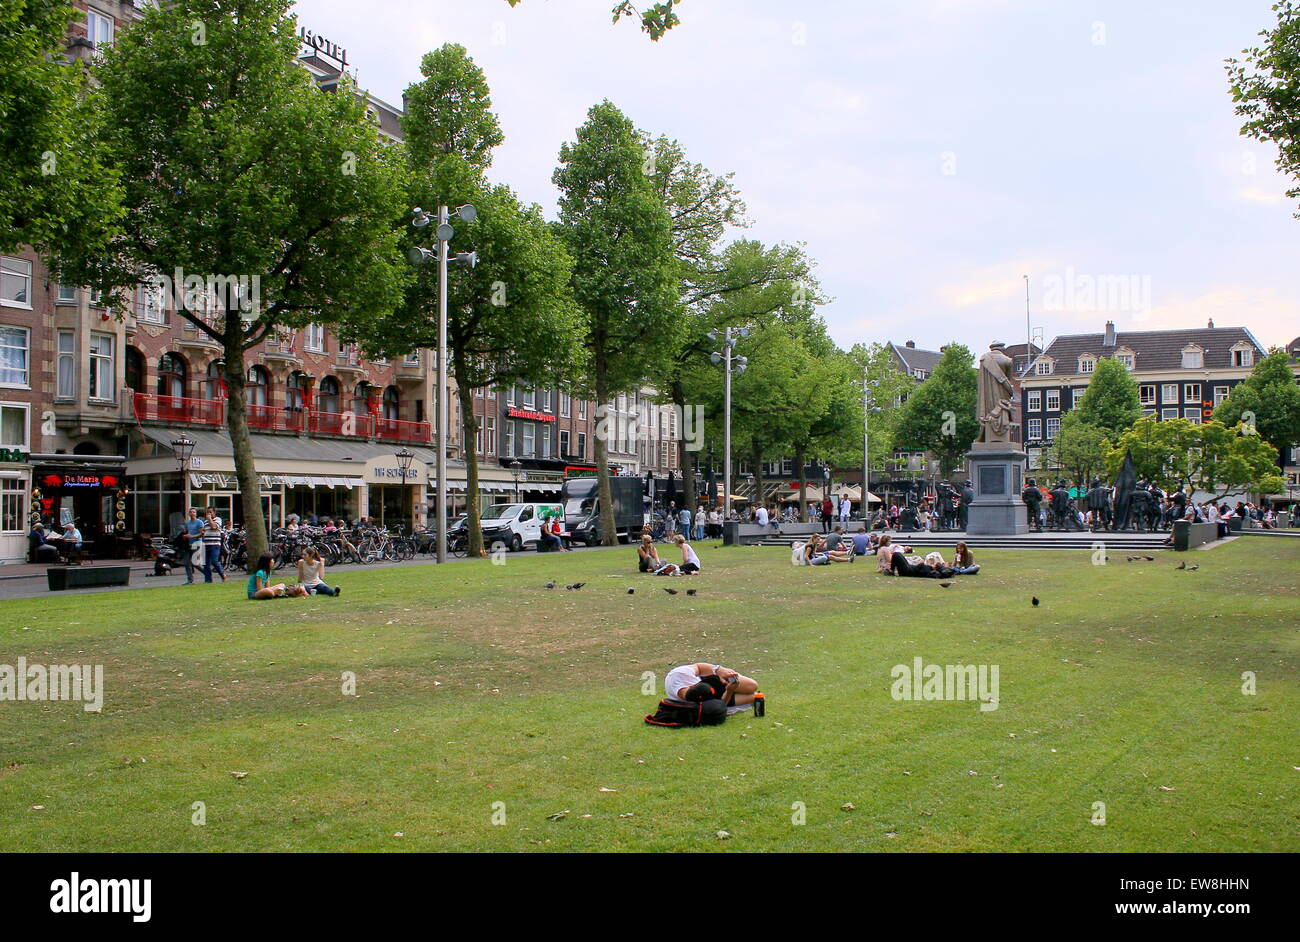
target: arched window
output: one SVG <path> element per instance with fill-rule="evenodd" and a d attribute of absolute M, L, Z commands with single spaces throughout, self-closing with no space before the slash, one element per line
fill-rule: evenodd
<path fill-rule="evenodd" d="M 304 374 L 296 371 L 289 374 L 286 384 L 286 409 L 290 411 L 301 411 L 304 407 Z"/>
<path fill-rule="evenodd" d="M 357 384 L 354 391 L 353 403 L 352 410 L 359 415 L 366 415 L 370 414 L 370 395 L 371 391 L 374 387 L 366 381 L 362 381 Z"/>
<path fill-rule="evenodd" d="M 223 374 L 222 363 L 218 360 L 213 360 L 207 367 L 204 388 L 206 398 L 210 400 L 227 399 L 227 394 Z"/>
<path fill-rule="evenodd" d="M 170 352 L 163 355 L 159 360 L 158 371 L 157 392 L 159 396 L 184 397 L 186 393 L 187 368 L 184 359 L 177 353 Z"/>
<path fill-rule="evenodd" d="M 128 345 L 125 350 L 125 385 L 134 391 L 139 392 L 145 391 L 146 374 L 147 370 L 145 359 L 142 353 L 136 348 Z"/>
<path fill-rule="evenodd" d="M 329 413 L 338 413 L 342 411 L 341 404 L 340 386 L 337 379 L 331 376 L 321 378 L 318 397 L 318 411 Z"/>
<path fill-rule="evenodd" d="M 246 382 L 246 396 L 248 405 L 257 406 L 266 406 L 269 402 L 269 375 L 263 367 L 255 365 L 248 370 Z"/>
<path fill-rule="evenodd" d="M 399 419 L 400 403 L 398 388 L 394 386 L 389 386 L 383 391 L 382 402 L 382 418 L 388 420 L 395 420 Z"/>

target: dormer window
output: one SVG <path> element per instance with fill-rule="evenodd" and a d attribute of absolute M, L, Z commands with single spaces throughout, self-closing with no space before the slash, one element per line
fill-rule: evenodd
<path fill-rule="evenodd" d="M 1239 343 L 1232 348 L 1231 353 L 1231 362 L 1234 367 L 1249 367 L 1253 366 L 1254 360 L 1254 348 L 1248 344 L 1244 343 Z"/>
<path fill-rule="evenodd" d="M 1120 348 L 1116 353 L 1115 357 L 1126 369 L 1132 371 L 1135 365 L 1135 354 L 1131 349 L 1125 348 Z"/>
<path fill-rule="evenodd" d="M 1096 361 L 1094 357 L 1090 355 L 1085 355 L 1078 358 L 1078 372 L 1082 374 L 1089 374 L 1094 371 Z"/>
<path fill-rule="evenodd" d="M 1035 369 L 1036 375 L 1051 375 L 1053 372 L 1053 360 L 1044 357 L 1039 359 L 1036 364 Z"/>
<path fill-rule="evenodd" d="M 1187 369 L 1202 369 L 1204 365 L 1204 357 L 1202 348 L 1194 345 L 1190 345 L 1182 349 L 1182 368 Z"/>

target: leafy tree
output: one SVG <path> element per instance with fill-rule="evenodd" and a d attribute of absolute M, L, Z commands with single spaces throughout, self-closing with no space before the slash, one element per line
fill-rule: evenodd
<path fill-rule="evenodd" d="M 681 0 L 660 0 L 644 10 L 638 10 L 632 0 L 621 0 L 611 10 L 613 22 L 617 23 L 622 18 L 639 19 L 642 31 L 648 34 L 653 41 L 659 40 L 668 30 L 680 24 L 680 19 L 672 9 Z M 517 6 L 522 0 L 506 0 L 512 7 Z"/>
<path fill-rule="evenodd" d="M 976 417 L 978 378 L 971 351 L 963 345 L 954 343 L 948 345 L 929 378 L 919 385 L 903 405 L 894 435 L 896 447 L 932 452 L 939 461 L 942 474 L 949 475 L 962 466 L 971 445 L 979 433 L 979 423 Z"/>
<path fill-rule="evenodd" d="M 367 316 L 396 307 L 408 269 L 400 253 L 395 222 L 407 215 L 400 151 L 383 145 L 356 89 L 345 80 L 334 95 L 322 92 L 297 61 L 298 40 L 288 1 L 179 0 L 148 9 L 140 21 L 121 33 L 95 70 L 99 85 L 87 96 L 87 108 L 103 130 L 107 156 L 121 177 L 131 226 L 102 253 L 67 253 L 60 261 L 74 282 L 106 289 L 130 289 L 157 273 L 207 279 L 248 278 L 241 290 L 225 285 L 214 308 L 204 307 L 209 294 L 175 287 L 174 305 L 180 316 L 221 347 L 227 418 L 252 557 L 265 550 L 266 532 L 246 415 L 245 353 L 278 328 L 348 320 L 354 327 Z M 127 305 L 124 291 L 116 297 L 120 313 Z"/>
<path fill-rule="evenodd" d="M 1107 457 L 1111 446 L 1105 432 L 1098 427 L 1087 422 L 1076 408 L 1063 415 L 1058 433 L 1044 456 L 1044 466 L 1068 472 L 1074 480 L 1086 484 L 1105 470 Z"/>
<path fill-rule="evenodd" d="M 480 422 L 473 411 L 475 389 L 558 382 L 560 377 L 577 369 L 582 361 L 582 325 L 568 287 L 572 264 L 567 252 L 543 219 L 539 206 L 524 207 L 508 187 L 488 184 L 482 173 L 491 163 L 491 149 L 503 140 L 483 74 L 461 46 L 447 45 L 425 55 L 420 68 L 426 79 L 407 88 L 403 126 L 410 162 L 408 199 L 410 206 L 474 205 L 478 214 L 473 223 L 455 222 L 455 252 L 476 251 L 479 263 L 473 268 L 455 268 L 448 280 L 447 336 L 449 373 L 455 381 L 462 422 L 468 494 L 478 494 L 479 465 L 475 442 Z M 397 309 L 357 334 L 364 345 L 390 356 L 438 345 L 438 276 L 436 264 L 421 266 Z M 469 553 L 483 554 L 480 505 L 471 499 L 468 510 Z M 428 238 L 426 230 L 409 230 L 411 245 Z"/>
<path fill-rule="evenodd" d="M 869 345 L 855 344 L 849 352 L 858 370 L 857 378 L 859 382 L 864 378 L 868 384 L 870 397 L 874 399 L 879 412 L 871 414 L 867 429 L 871 468 L 876 469 L 891 457 L 895 449 L 896 431 L 903 412 L 903 397 L 915 393 L 916 383 L 910 376 L 895 368 L 890 350 L 883 344 L 873 343 Z M 853 460 L 844 459 L 845 466 L 855 466 L 862 459 L 855 455 Z"/>
<path fill-rule="evenodd" d="M 1277 15 L 1277 26 L 1258 34 L 1265 39 L 1263 45 L 1244 49 L 1245 63 L 1235 58 L 1226 60 L 1231 92 L 1237 116 L 1244 119 L 1241 135 L 1260 141 L 1273 141 L 1280 150 L 1275 164 L 1282 173 L 1300 181 L 1300 97 L 1300 85 L 1300 8 L 1294 0 L 1280 0 L 1271 7 Z M 1300 200 L 1300 183 L 1287 190 L 1286 196 Z"/>
<path fill-rule="evenodd" d="M 1083 397 L 1071 412 L 1083 423 L 1099 429 L 1112 440 L 1120 435 L 1142 416 L 1138 387 L 1127 368 L 1117 359 L 1109 357 L 1098 361 Z"/>
<path fill-rule="evenodd" d="M 1280 490 L 1286 485 L 1275 467 L 1277 451 L 1258 435 L 1249 434 L 1244 426 L 1228 427 L 1217 421 L 1197 425 L 1185 419 L 1156 420 L 1152 417 L 1143 417 L 1117 439 L 1107 455 L 1107 468 L 1112 477 L 1117 473 L 1126 452 L 1131 452 L 1137 477 L 1153 481 L 1168 492 L 1180 487 L 1190 492 L 1197 487 L 1221 497 L 1240 491 L 1268 492 Z"/>
<path fill-rule="evenodd" d="M 671 355 L 679 344 L 680 270 L 673 249 L 670 216 L 645 169 L 643 148 L 632 122 L 607 100 L 591 108 L 573 143 L 564 143 L 553 181 L 560 190 L 558 233 L 574 259 L 572 285 L 574 297 L 587 319 L 584 346 L 590 356 L 589 374 L 576 381 L 577 390 L 595 400 L 601 416 L 613 395 L 632 390 L 658 365 Z M 617 541 L 609 481 L 607 428 L 601 420 L 594 436 L 603 539 L 609 545 Z"/>
<path fill-rule="evenodd" d="M 1287 450 L 1300 441 L 1300 391 L 1287 354 L 1281 350 L 1275 350 L 1256 364 L 1250 376 L 1233 388 L 1228 398 L 1215 409 L 1213 418 L 1229 426 L 1244 422 L 1277 450 L 1280 463 L 1284 464 Z"/>
<path fill-rule="evenodd" d="M 118 230 L 123 215 L 116 175 L 104 163 L 96 125 L 85 110 L 75 117 L 76 104 L 85 87 L 84 69 L 63 58 L 68 25 L 75 11 L 63 0 L 6 0 L 0 7 L 0 251 L 12 251 L 24 243 L 43 251 L 65 247 L 88 253 L 101 251 L 108 238 Z"/>

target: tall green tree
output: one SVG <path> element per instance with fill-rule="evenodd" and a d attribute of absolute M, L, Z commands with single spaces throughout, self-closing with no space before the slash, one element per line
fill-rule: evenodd
<path fill-rule="evenodd" d="M 1237 117 L 1244 119 L 1240 134 L 1247 137 L 1276 144 L 1279 151 L 1276 163 L 1279 170 L 1297 182 L 1285 194 L 1292 199 L 1300 199 L 1300 5 L 1294 0 L 1278 0 L 1272 8 L 1278 18 L 1275 26 L 1258 34 L 1265 40 L 1261 45 L 1243 50 L 1244 62 L 1234 58 L 1225 61 Z"/>
<path fill-rule="evenodd" d="M 1118 437 L 1107 456 L 1107 469 L 1112 477 L 1117 474 L 1126 453 L 1131 453 L 1136 475 L 1155 482 L 1168 492 L 1181 487 L 1189 492 L 1198 487 L 1221 498 L 1230 493 L 1246 491 L 1265 493 L 1281 490 L 1285 485 L 1276 467 L 1276 451 L 1270 444 L 1240 425 L 1230 428 L 1216 421 L 1197 425 L 1185 419 L 1158 420 L 1144 416 Z"/>
<path fill-rule="evenodd" d="M 425 80 L 407 87 L 403 128 L 410 164 L 408 199 L 410 206 L 475 205 L 478 217 L 472 222 L 455 221 L 454 252 L 477 252 L 478 263 L 474 268 L 455 267 L 449 275 L 447 320 L 448 370 L 455 383 L 463 430 L 468 494 L 478 494 L 479 464 L 476 443 L 480 422 L 474 411 L 475 389 L 523 384 L 561 384 L 561 378 L 582 368 L 582 319 L 569 290 L 572 263 L 563 245 L 547 225 L 538 206 L 524 206 L 507 186 L 489 184 L 483 173 L 491 164 L 492 149 L 503 140 L 483 73 L 460 45 L 447 45 L 424 56 L 420 67 Z M 436 264 L 421 266 L 395 311 L 357 333 L 363 345 L 391 356 L 417 349 L 438 346 L 438 276 Z M 468 506 L 469 553 L 483 554 L 480 507 L 475 499 Z M 412 246 L 428 238 L 429 230 L 409 229 L 407 237 Z"/>
<path fill-rule="evenodd" d="M 83 67 L 64 58 L 68 26 L 75 12 L 64 0 L 6 0 L 0 4 L 0 251 L 13 251 L 23 243 L 43 251 L 66 248 L 89 253 L 102 250 L 108 238 L 119 230 L 123 212 L 116 174 L 104 163 L 95 115 L 83 109 L 74 115 L 87 83 Z"/>
<path fill-rule="evenodd" d="M 574 260 L 571 289 L 586 319 L 584 346 L 590 357 L 589 373 L 577 381 L 576 388 L 596 400 L 599 419 L 594 439 L 603 541 L 610 546 L 617 541 L 609 481 L 608 430 L 603 414 L 614 394 L 630 391 L 676 350 L 679 342 L 680 270 L 674 252 L 669 214 L 645 167 L 644 147 L 631 121 L 607 100 L 591 108 L 573 143 L 564 143 L 553 181 L 560 190 L 558 232 Z"/>
<path fill-rule="evenodd" d="M 1214 411 L 1214 419 L 1230 427 L 1244 422 L 1277 450 L 1280 465 L 1284 466 L 1288 449 L 1300 442 L 1300 387 L 1287 354 L 1282 350 L 1275 350 L 1255 364 L 1250 376 L 1233 388 L 1228 397 Z"/>
<path fill-rule="evenodd" d="M 979 433 L 979 423 L 976 417 L 978 378 L 971 351 L 964 345 L 953 343 L 945 346 L 943 354 L 928 378 L 917 387 L 903 405 L 894 435 L 896 447 L 932 452 L 939 461 L 941 472 L 946 477 L 962 466 L 972 443 Z"/>
<path fill-rule="evenodd" d="M 140 21 L 120 34 L 94 71 L 99 82 L 86 101 L 103 133 L 110 165 L 120 173 L 131 225 L 104 253 L 70 253 L 61 260 L 77 282 L 107 289 L 129 289 L 158 273 L 199 278 L 219 296 L 213 307 L 205 307 L 213 292 L 176 290 L 173 300 L 179 316 L 221 347 L 227 416 L 251 557 L 265 549 L 266 530 L 246 415 L 245 353 L 279 328 L 346 321 L 352 325 L 398 305 L 409 270 L 400 253 L 398 222 L 407 216 L 401 151 L 382 144 L 358 91 L 346 79 L 334 94 L 322 92 L 297 60 L 299 42 L 287 0 L 179 0 L 148 9 Z M 239 289 L 223 280 L 247 278 Z"/>
<path fill-rule="evenodd" d="M 1113 441 L 1142 416 L 1138 387 L 1128 369 L 1117 358 L 1107 357 L 1098 360 L 1083 397 L 1071 412 L 1077 415 L 1078 420 L 1099 429 Z"/>
<path fill-rule="evenodd" d="M 883 344 L 874 342 L 869 345 L 855 344 L 849 352 L 859 372 L 859 379 L 868 383 L 868 396 L 876 401 L 874 407 L 880 411 L 870 414 L 866 428 L 870 453 L 870 464 L 873 469 L 880 467 L 894 453 L 896 430 L 902 415 L 905 398 L 915 391 L 916 383 L 910 376 L 895 368 L 890 350 Z"/>
<path fill-rule="evenodd" d="M 1105 470 L 1111 444 L 1102 428 L 1087 422 L 1078 409 L 1072 409 L 1063 416 L 1058 433 L 1044 455 L 1044 467 L 1068 472 L 1074 480 L 1086 484 Z"/>

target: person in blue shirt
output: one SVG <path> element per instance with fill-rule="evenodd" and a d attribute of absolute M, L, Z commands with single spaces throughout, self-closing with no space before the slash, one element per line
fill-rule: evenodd
<path fill-rule="evenodd" d="M 688 507 L 683 506 L 678 513 L 679 525 L 679 532 L 684 535 L 690 535 L 691 529 L 692 514 Z"/>
<path fill-rule="evenodd" d="M 195 566 L 193 558 L 195 549 L 202 544 L 203 521 L 199 519 L 197 508 L 192 507 L 187 510 L 187 519 L 181 524 L 184 538 L 182 547 L 178 547 L 178 553 L 182 558 L 186 576 L 186 584 L 194 584 L 194 576 Z"/>
<path fill-rule="evenodd" d="M 867 555 L 870 548 L 870 536 L 864 525 L 853 535 L 852 539 L 855 555 Z"/>

